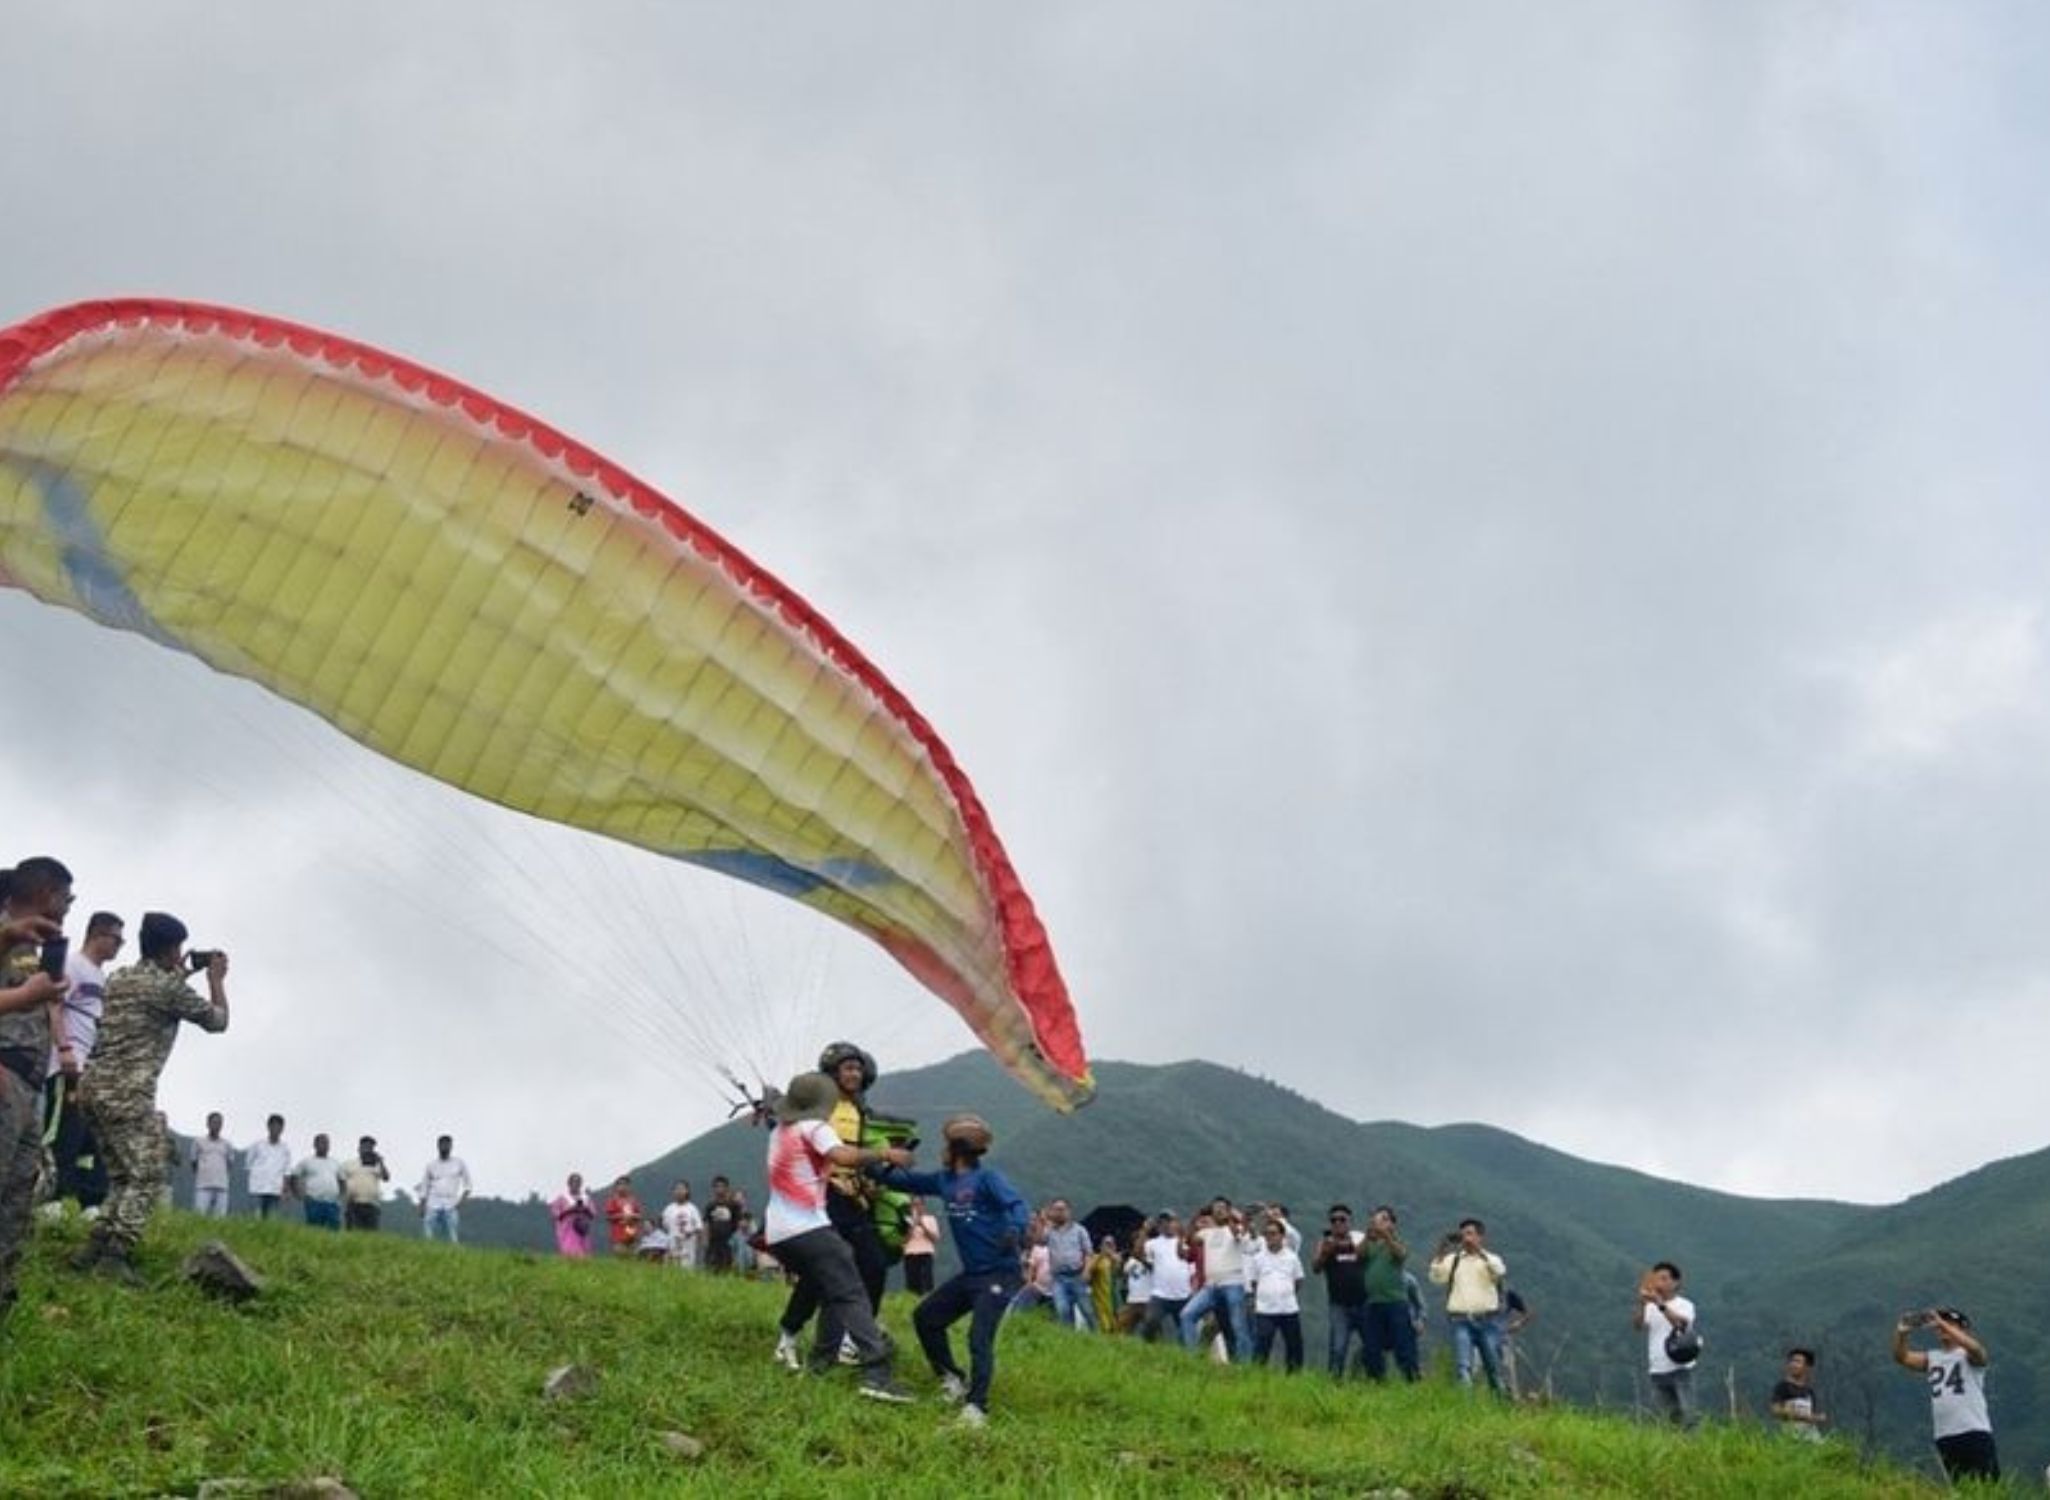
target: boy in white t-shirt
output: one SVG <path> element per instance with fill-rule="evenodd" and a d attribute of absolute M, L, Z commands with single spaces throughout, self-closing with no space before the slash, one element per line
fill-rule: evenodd
<path fill-rule="evenodd" d="M 1271 1217 L 1263 1223 L 1262 1243 L 1245 1257 L 1245 1283 L 1254 1307 L 1253 1365 L 1266 1366 L 1277 1332 L 1283 1342 L 1286 1370 L 1293 1374 L 1303 1367 L 1303 1345 L 1297 1287 L 1305 1274 L 1299 1256 L 1286 1244 L 1286 1225 Z"/>
<path fill-rule="evenodd" d="M 662 1209 L 662 1225 L 668 1237 L 668 1256 L 672 1265 L 681 1270 L 693 1270 L 697 1268 L 704 1227 L 703 1216 L 695 1203 L 691 1201 L 691 1190 L 688 1181 L 678 1181 L 673 1190 L 672 1201 Z"/>
<path fill-rule="evenodd" d="M 1934 1441 L 1947 1474 L 1953 1483 L 1966 1479 L 1998 1481 L 2001 1473 L 1985 1395 L 1984 1380 L 1989 1358 L 1985 1345 L 1971 1331 L 1970 1318 L 1954 1307 L 1906 1314 L 1897 1322 L 1891 1346 L 1897 1364 L 1924 1375 L 1930 1392 Z M 1940 1347 L 1926 1351 L 1908 1347 L 1909 1334 L 1917 1328 L 1933 1328 Z"/>

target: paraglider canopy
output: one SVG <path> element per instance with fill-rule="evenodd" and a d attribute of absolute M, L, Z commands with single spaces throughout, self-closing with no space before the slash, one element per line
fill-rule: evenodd
<path fill-rule="evenodd" d="M 766 887 L 866 934 L 961 1015 L 1007 1069 L 1058 1109 L 1087 1100 L 1094 1086 L 1067 991 L 1042 924 L 971 784 L 938 734 L 876 667 L 794 591 L 648 485 L 545 424 L 461 383 L 363 344 L 256 314 L 190 303 L 134 300 L 67 306 L 0 331 L 0 583 L 191 655 L 308 708 L 366 746 L 482 798 Z"/>

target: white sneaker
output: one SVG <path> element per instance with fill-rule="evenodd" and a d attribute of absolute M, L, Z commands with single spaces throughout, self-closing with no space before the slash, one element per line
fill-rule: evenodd
<path fill-rule="evenodd" d="M 967 1382 L 959 1375 L 947 1371 L 940 1376 L 940 1388 L 943 1399 L 950 1404 L 960 1404 L 966 1400 L 968 1392 Z"/>
<path fill-rule="evenodd" d="M 843 1335 L 843 1340 L 839 1350 L 838 1359 L 840 1364 L 850 1366 L 862 1364 L 860 1353 L 850 1335 Z"/>
<path fill-rule="evenodd" d="M 971 1403 L 962 1404 L 956 1419 L 956 1425 L 966 1429 L 979 1430 L 986 1427 L 988 1419 L 984 1409 Z"/>
<path fill-rule="evenodd" d="M 802 1362 L 795 1337 L 789 1333 L 779 1331 L 774 1357 L 775 1362 L 792 1372 L 801 1370 Z"/>

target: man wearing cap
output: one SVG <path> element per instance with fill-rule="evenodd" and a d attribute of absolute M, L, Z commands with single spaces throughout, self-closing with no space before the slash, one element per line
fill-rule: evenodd
<path fill-rule="evenodd" d="M 1946 1473 L 1953 1483 L 1967 1479 L 1998 1482 L 2001 1472 L 1985 1396 L 1984 1373 L 1990 1362 L 1985 1344 L 1971 1331 L 1971 1320 L 1957 1308 L 1950 1307 L 1907 1314 L 1897 1322 L 1892 1339 L 1892 1354 L 1898 1365 L 1924 1375 L 1930 1393 L 1934 1441 Z M 1938 1340 L 1938 1348 L 1927 1350 L 1909 1348 L 1909 1334 L 1917 1328 L 1932 1328 Z"/>
<path fill-rule="evenodd" d="M 187 983 L 185 958 L 186 926 L 172 915 L 154 911 L 143 916 L 139 931 L 140 962 L 109 976 L 93 1062 L 81 1089 L 84 1107 L 107 1166 L 110 1191 L 87 1243 L 70 1262 L 76 1270 L 95 1268 L 128 1282 L 140 1281 L 131 1258 L 154 1208 L 165 1170 L 167 1142 L 157 1122 L 156 1086 L 184 1022 L 211 1033 L 224 1032 L 229 1024 L 225 952 L 212 952 L 205 967 L 210 998 L 202 999 Z"/>
<path fill-rule="evenodd" d="M 875 1169 L 872 1174 L 894 1190 L 939 1198 L 963 1266 L 961 1272 L 920 1300 L 912 1318 L 923 1350 L 948 1399 L 962 1401 L 961 1422 L 977 1428 L 986 1422 L 999 1324 L 1019 1286 L 1019 1252 L 1032 1216 L 1025 1200 L 1000 1172 L 981 1164 L 994 1139 L 989 1125 L 977 1115 L 961 1114 L 943 1124 L 944 1167 L 936 1172 L 917 1172 L 898 1167 Z M 963 1316 L 972 1316 L 969 1337 L 970 1369 L 965 1378 L 952 1353 L 948 1329 Z"/>
<path fill-rule="evenodd" d="M 828 1176 L 835 1167 L 858 1169 L 873 1165 L 909 1166 L 910 1154 L 898 1147 L 872 1148 L 844 1143 L 827 1121 L 841 1093 L 834 1080 L 820 1073 L 798 1074 L 774 1107 L 779 1124 L 772 1133 L 767 1154 L 769 1196 L 763 1234 L 778 1261 L 809 1290 L 819 1309 L 817 1333 L 808 1366 L 820 1374 L 833 1366 L 844 1336 L 850 1341 L 861 1369 L 860 1394 L 879 1401 L 908 1402 L 912 1397 L 890 1378 L 890 1345 L 875 1319 L 853 1250 L 835 1229 L 827 1208 Z"/>

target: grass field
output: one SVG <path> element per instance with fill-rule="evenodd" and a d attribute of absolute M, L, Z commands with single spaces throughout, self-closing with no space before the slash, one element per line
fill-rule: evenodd
<path fill-rule="evenodd" d="M 609 1496 L 707 1493 L 895 1495 L 1391 1494 L 1446 1497 L 1550 1495 L 1855 1496 L 1931 1493 L 1926 1483 L 1893 1469 L 1863 1467 L 1849 1450 L 1725 1426 L 1681 1436 L 1612 1415 L 1503 1405 L 1433 1381 L 1414 1388 L 1337 1385 L 1321 1376 L 1220 1368 L 1170 1350 L 1058 1330 L 1038 1317 L 1006 1324 L 990 1427 L 958 1431 L 912 1347 L 906 1300 L 893 1296 L 885 1315 L 906 1354 L 899 1367 L 921 1402 L 892 1408 L 858 1399 L 851 1378 L 795 1377 L 769 1360 L 780 1289 L 621 1265 L 432 1246 L 381 1236 L 325 1236 L 289 1224 L 209 1223 L 170 1213 L 153 1224 L 142 1262 L 152 1286 L 134 1291 L 64 1269 L 78 1226 L 44 1225 L 32 1254 L 21 1305 L 0 1340 L 0 1495 L 192 1495 L 206 1479 L 239 1478 L 282 1484 L 331 1475 L 365 1496 Z M 270 1279 L 266 1295 L 242 1308 L 218 1303 L 176 1280 L 177 1262 L 215 1232 Z M 543 1401 L 540 1388 L 550 1368 L 575 1361 L 598 1372 L 597 1390 L 577 1400 Z M 663 1445 L 673 1431 L 703 1443 L 701 1456 L 681 1459 Z"/>

